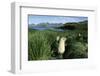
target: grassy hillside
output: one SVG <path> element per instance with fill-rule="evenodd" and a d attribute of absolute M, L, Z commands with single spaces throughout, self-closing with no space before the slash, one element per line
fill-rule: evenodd
<path fill-rule="evenodd" d="M 28 33 L 28 60 L 46 60 L 59 59 L 58 55 L 56 53 L 58 49 L 58 41 L 57 43 L 56 39 L 58 36 L 61 37 L 66 37 L 67 39 L 66 43 L 67 47 L 66 45 L 65 49 L 66 47 L 65 52 L 63 55 L 63 58 L 61 59 L 68 59 L 83 58 L 87 58 L 88 56 L 88 43 L 87 39 L 88 39 L 87 33 L 88 35 L 87 30 L 87 21 L 83 21 L 85 22 L 73 23 L 65 23 L 62 27 L 56 28 L 59 29 L 64 29 L 64 31 L 63 32 L 50 30 L 43 30 L 41 31 L 37 30 L 33 30 L 29 28 Z"/>

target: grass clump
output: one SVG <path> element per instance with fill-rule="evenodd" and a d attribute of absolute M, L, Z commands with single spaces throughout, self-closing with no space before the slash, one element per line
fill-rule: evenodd
<path fill-rule="evenodd" d="M 28 57 L 29 55 L 28 60 L 46 60 L 50 59 L 51 55 L 50 46 L 48 41 L 43 33 L 37 32 L 33 34 L 29 34 L 28 45 Z"/>

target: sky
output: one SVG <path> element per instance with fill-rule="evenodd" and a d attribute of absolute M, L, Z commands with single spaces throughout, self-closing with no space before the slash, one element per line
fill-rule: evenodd
<path fill-rule="evenodd" d="M 41 15 L 29 15 L 28 18 L 28 22 L 29 24 L 33 24 L 46 23 L 62 23 L 73 22 L 77 22 L 87 20 L 89 19 L 86 17 L 82 17 L 68 16 L 49 16 L 43 15 L 45 16 Z"/>

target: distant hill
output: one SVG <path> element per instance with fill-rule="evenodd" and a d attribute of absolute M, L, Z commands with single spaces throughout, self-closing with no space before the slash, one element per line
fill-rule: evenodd
<path fill-rule="evenodd" d="M 87 30 L 88 28 L 88 21 L 86 19 L 85 21 L 77 22 L 73 22 L 63 23 L 65 24 L 61 23 L 45 23 L 33 24 L 29 24 L 28 27 L 30 29 L 41 30 L 39 29 L 43 30 L 53 28 L 53 29 L 64 30 Z"/>
<path fill-rule="evenodd" d="M 30 24 L 29 23 L 28 28 L 32 28 L 37 25 L 34 24 Z"/>
<path fill-rule="evenodd" d="M 63 26 L 63 23 L 41 23 L 37 24 L 29 24 L 29 28 L 51 28 Z"/>
<path fill-rule="evenodd" d="M 71 22 L 63 24 L 63 26 L 57 28 L 60 29 L 67 30 L 65 29 L 72 30 L 78 29 L 83 30 L 87 30 L 88 26 L 88 21 L 86 19 L 85 21 L 77 22 Z"/>

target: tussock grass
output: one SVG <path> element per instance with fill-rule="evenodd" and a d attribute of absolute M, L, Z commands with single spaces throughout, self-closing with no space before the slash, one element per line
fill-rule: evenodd
<path fill-rule="evenodd" d="M 57 44 L 53 44 L 55 41 L 57 36 L 64 37 L 65 37 L 69 40 L 66 41 L 67 46 L 65 52 L 63 56 L 64 59 L 79 58 L 87 58 L 87 51 L 88 53 L 87 49 L 86 44 L 87 46 L 87 34 L 86 36 L 87 31 L 84 32 L 80 30 L 73 30 L 75 31 L 71 30 L 71 31 L 69 30 L 62 32 L 53 31 L 49 30 L 41 30 L 43 31 L 31 30 L 29 28 L 28 37 L 28 60 L 51 60 L 52 58 L 56 59 L 55 58 L 51 56 L 53 56 L 53 51 L 55 50 L 51 50 L 51 48 L 55 48 L 55 46 L 53 46 L 51 47 L 52 44 L 55 45 Z M 78 34 L 81 33 L 81 37 L 78 37 Z M 85 35 L 85 40 L 84 38 Z"/>

